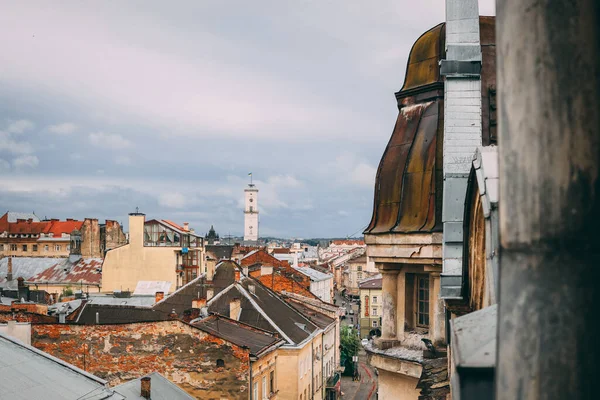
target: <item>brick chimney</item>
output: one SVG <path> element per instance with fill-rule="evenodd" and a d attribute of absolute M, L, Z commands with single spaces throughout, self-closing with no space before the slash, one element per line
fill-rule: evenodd
<path fill-rule="evenodd" d="M 183 225 L 183 230 L 187 232 L 189 231 L 189 224 L 188 222 L 184 222 Z"/>
<path fill-rule="evenodd" d="M 155 303 L 157 303 L 163 299 L 164 297 L 164 292 L 162 291 L 157 291 L 155 294 Z"/>
<path fill-rule="evenodd" d="M 235 281 L 238 282 L 240 281 L 240 270 L 236 268 L 234 272 Z"/>
<path fill-rule="evenodd" d="M 144 377 L 142 378 L 141 379 L 141 385 L 140 396 L 146 399 L 150 399 L 151 397 L 151 378 L 149 377 Z"/>
<path fill-rule="evenodd" d="M 199 299 L 194 299 L 192 302 L 192 308 L 197 309 L 201 309 L 201 308 L 206 306 L 207 302 L 208 301 L 204 298 L 197 298 Z"/>
<path fill-rule="evenodd" d="M 239 298 L 233 298 L 230 302 L 230 309 L 229 318 L 234 320 L 238 320 L 241 310 L 241 302 Z"/>
<path fill-rule="evenodd" d="M 6 278 L 9 282 L 13 280 L 13 276 L 12 261 L 12 257 L 9 257 L 8 260 L 8 267 L 7 274 Z"/>

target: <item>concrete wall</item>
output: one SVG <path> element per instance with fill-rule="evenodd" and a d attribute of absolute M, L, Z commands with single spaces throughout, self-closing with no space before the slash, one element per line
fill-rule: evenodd
<path fill-rule="evenodd" d="M 32 329 L 32 346 L 56 356 L 108 381 L 111 386 L 157 371 L 196 398 L 209 399 L 248 399 L 249 364 L 247 351 L 179 321 L 163 321 L 146 323 L 111 325 L 93 325 L 89 326 L 56 324 L 34 325 Z M 223 359 L 225 367 L 216 367 L 216 359 Z"/>
<path fill-rule="evenodd" d="M 0 323 L 0 333 L 7 336 L 17 339 L 26 344 L 31 346 L 31 323 L 27 322 L 8 321 L 6 324 Z"/>
<path fill-rule="evenodd" d="M 102 269 L 102 292 L 110 292 L 117 290 L 129 290 L 134 291 L 139 280 L 152 281 L 171 281 L 169 292 L 175 291 L 177 286 L 177 278 L 176 267 L 177 259 L 176 252 L 182 249 L 178 247 L 145 247 L 143 239 L 145 215 L 131 215 L 129 219 L 129 234 L 130 240 L 129 244 L 110 250 L 106 254 Z"/>
<path fill-rule="evenodd" d="M 378 400 L 418 400 L 419 395 L 419 391 L 416 387 L 419 378 L 415 378 L 404 375 L 393 373 L 385 370 L 379 369 L 379 378 L 378 376 L 379 385 Z"/>
<path fill-rule="evenodd" d="M 310 399 L 310 390 L 313 390 L 312 377 L 313 369 L 317 364 L 312 362 L 312 348 L 311 343 L 307 343 L 302 349 L 292 349 L 280 348 L 277 360 L 278 381 L 278 385 L 280 392 L 280 398 L 291 399 L 299 399 L 301 393 L 303 400 L 306 398 L 304 394 L 305 390 Z M 322 343 L 319 337 L 318 343 Z M 315 397 L 316 400 L 321 397 Z"/>
<path fill-rule="evenodd" d="M 105 251 L 111 249 L 124 245 L 127 242 L 126 237 L 120 225 L 117 221 L 110 220 L 106 220 L 105 227 L 101 231 L 101 250 Z"/>

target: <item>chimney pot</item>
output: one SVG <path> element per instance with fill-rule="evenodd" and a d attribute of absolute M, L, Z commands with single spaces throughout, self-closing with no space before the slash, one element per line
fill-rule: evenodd
<path fill-rule="evenodd" d="M 151 378 L 149 377 L 144 377 L 142 378 L 141 379 L 141 389 L 140 393 L 141 397 L 145 398 L 146 399 L 150 399 L 151 397 Z"/>
<path fill-rule="evenodd" d="M 157 291 L 155 294 L 155 303 L 157 303 L 163 299 L 164 297 L 164 292 L 162 291 Z"/>
<path fill-rule="evenodd" d="M 189 231 L 189 224 L 188 222 L 184 222 L 183 227 L 185 232 Z"/>
<path fill-rule="evenodd" d="M 230 313 L 229 318 L 233 320 L 239 320 L 239 316 L 241 312 L 241 302 L 239 298 L 233 298 L 230 302 Z"/>
<path fill-rule="evenodd" d="M 9 282 L 13 280 L 13 276 L 12 261 L 12 257 L 9 257 L 8 260 L 8 265 L 7 276 L 6 278 Z"/>

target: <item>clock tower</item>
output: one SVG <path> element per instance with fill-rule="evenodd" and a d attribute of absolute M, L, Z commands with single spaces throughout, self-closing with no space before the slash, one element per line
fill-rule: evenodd
<path fill-rule="evenodd" d="M 258 226 L 259 222 L 258 215 L 258 190 L 254 184 L 250 183 L 244 191 L 245 197 L 245 204 L 244 213 L 245 217 L 244 222 L 244 241 L 257 241 L 259 237 Z"/>

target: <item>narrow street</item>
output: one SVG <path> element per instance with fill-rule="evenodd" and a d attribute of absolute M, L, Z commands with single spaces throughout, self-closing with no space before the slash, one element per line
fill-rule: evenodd
<path fill-rule="evenodd" d="M 377 400 L 377 376 L 374 371 L 367 363 L 365 351 L 361 349 L 359 353 L 359 369 L 361 377 L 360 381 L 353 381 L 351 376 L 342 376 L 341 389 L 343 394 L 342 399 L 355 400 Z"/>

